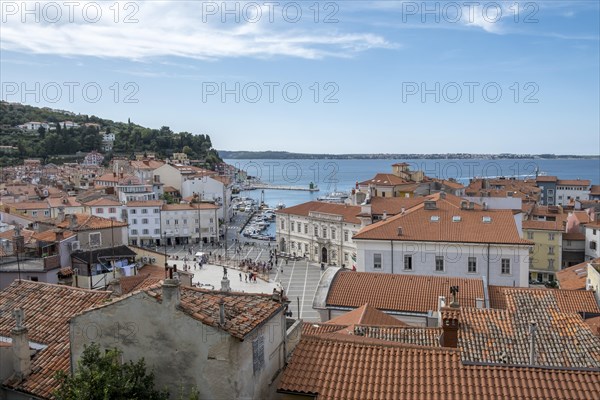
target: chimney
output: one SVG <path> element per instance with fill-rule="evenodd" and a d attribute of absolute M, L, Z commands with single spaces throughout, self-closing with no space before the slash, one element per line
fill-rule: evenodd
<path fill-rule="evenodd" d="M 385 220 L 387 219 L 387 211 L 385 210 L 383 211 L 383 215 L 382 219 Z"/>
<path fill-rule="evenodd" d="M 64 208 L 63 206 L 59 206 L 58 209 L 57 221 L 58 223 L 62 223 L 65 219 L 65 215 Z"/>
<path fill-rule="evenodd" d="M 487 202 L 483 202 L 482 207 L 483 205 L 483 210 L 488 210 L 488 204 Z"/>
<path fill-rule="evenodd" d="M 529 325 L 530 345 L 530 357 L 529 361 L 530 365 L 534 365 L 535 363 L 535 340 L 537 328 L 537 324 L 535 321 L 531 321 Z"/>
<path fill-rule="evenodd" d="M 397 230 L 397 236 L 402 236 L 403 234 L 403 229 L 402 227 L 398 227 Z"/>
<path fill-rule="evenodd" d="M 440 199 L 445 199 L 446 197 L 446 193 L 443 191 L 441 191 L 440 194 Z"/>
<path fill-rule="evenodd" d="M 484 307 L 484 299 L 480 298 L 476 298 L 476 308 L 479 309 L 483 309 Z"/>
<path fill-rule="evenodd" d="M 71 214 L 70 216 L 69 225 L 69 229 L 73 230 L 77 225 L 77 218 L 75 214 Z"/>
<path fill-rule="evenodd" d="M 20 379 L 22 379 L 28 375 L 31 371 L 31 352 L 29 347 L 28 330 L 23 324 L 25 315 L 23 310 L 17 307 L 12 314 L 16 321 L 16 327 L 11 330 L 13 358 L 13 366 L 14 374 Z"/>
<path fill-rule="evenodd" d="M 54 230 L 56 239 L 55 241 L 58 242 L 62 241 L 64 238 L 64 234 L 62 229 L 56 229 Z"/>
<path fill-rule="evenodd" d="M 464 200 L 462 202 L 461 200 L 460 207 L 463 211 L 464 210 L 468 209 L 468 201 Z"/>
<path fill-rule="evenodd" d="M 404 215 L 406 211 L 405 207 L 402 207 L 401 210 L 401 215 Z"/>
<path fill-rule="evenodd" d="M 225 324 L 225 309 L 224 300 L 221 298 L 219 302 L 219 322 L 221 326 L 224 326 Z"/>
<path fill-rule="evenodd" d="M 113 292 L 114 295 L 118 296 L 122 295 L 122 288 L 119 279 L 115 279 L 110 282 L 109 283 L 109 290 Z"/>
<path fill-rule="evenodd" d="M 456 308 L 445 307 L 441 309 L 442 317 L 442 333 L 440 337 L 440 344 L 442 347 L 457 348 L 458 346 L 458 337 L 459 323 L 460 309 Z"/>
<path fill-rule="evenodd" d="M 172 311 L 174 311 L 180 303 L 180 288 L 179 290 L 180 282 L 176 279 L 164 279 L 162 287 L 162 300 L 164 305 L 168 307 Z"/>

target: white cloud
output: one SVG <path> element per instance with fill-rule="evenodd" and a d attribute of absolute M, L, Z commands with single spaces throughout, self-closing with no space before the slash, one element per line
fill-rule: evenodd
<path fill-rule="evenodd" d="M 359 52 L 375 48 L 391 48 L 396 47 L 384 38 L 375 34 L 341 31 L 339 24 L 314 23 L 314 16 L 306 6 L 299 21 L 295 23 L 290 22 L 296 17 L 295 10 L 272 9 L 247 7 L 247 3 L 236 2 L 239 10 L 233 14 L 227 14 L 221 9 L 223 2 L 173 2 L 159 1 L 137 2 L 119 2 L 117 8 L 113 2 L 83 2 L 73 9 L 72 19 L 64 2 L 36 2 L 39 22 L 35 21 L 35 15 L 24 15 L 22 10 L 6 9 L 3 3 L 2 37 L 0 41 L 1 49 L 26 53 L 72 56 L 86 56 L 140 60 L 156 57 L 175 56 L 193 59 L 217 59 L 231 57 L 262 57 L 285 56 L 312 59 L 327 57 L 347 57 Z M 51 3 L 61 5 L 62 18 L 57 18 Z M 139 22 L 125 23 L 125 18 Z M 97 14 L 97 6 L 103 7 Z M 89 22 L 99 16 L 97 21 Z"/>

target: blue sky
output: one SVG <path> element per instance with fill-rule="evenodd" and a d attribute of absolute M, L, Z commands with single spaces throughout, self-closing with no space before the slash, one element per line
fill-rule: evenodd
<path fill-rule="evenodd" d="M 152 127 L 170 126 L 173 130 L 210 134 L 215 148 L 229 150 L 277 150 L 318 153 L 444 153 L 449 152 L 598 154 L 600 150 L 600 37 L 598 1 L 479 2 L 427 2 L 427 14 L 422 1 L 320 2 L 227 2 L 228 15 L 223 2 L 177 1 L 99 2 L 29 2 L 28 15 L 20 2 L 2 0 L 0 26 L 2 99 L 69 110 Z"/>

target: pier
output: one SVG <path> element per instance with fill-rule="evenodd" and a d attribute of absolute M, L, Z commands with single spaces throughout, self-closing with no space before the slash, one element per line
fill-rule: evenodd
<path fill-rule="evenodd" d="M 315 192 L 319 191 L 319 187 L 314 187 L 290 186 L 276 185 L 260 183 L 254 183 L 249 186 L 243 186 L 240 190 L 258 190 L 262 189 L 267 190 L 282 190 L 303 191 Z"/>

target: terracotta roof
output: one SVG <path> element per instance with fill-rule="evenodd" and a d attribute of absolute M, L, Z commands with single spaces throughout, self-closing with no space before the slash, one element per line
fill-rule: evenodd
<path fill-rule="evenodd" d="M 590 215 L 585 211 L 574 211 L 573 213 L 577 220 L 580 224 L 586 224 L 590 222 L 591 222 Z"/>
<path fill-rule="evenodd" d="M 600 263 L 600 258 L 584 262 L 561 270 L 556 273 L 556 276 L 561 288 L 571 290 L 584 290 L 586 287 L 587 271 L 587 267 L 589 263 Z"/>
<path fill-rule="evenodd" d="M 198 210 L 217 209 L 220 207 L 211 203 L 195 203 L 191 204 L 162 204 L 162 211 L 168 211 L 189 210 Z"/>
<path fill-rule="evenodd" d="M 26 245 L 34 242 L 35 238 L 34 239 L 35 231 L 27 229 L 21 229 L 21 234 L 24 238 L 24 240 Z M 14 237 L 15 232 L 14 231 L 14 227 L 12 227 L 12 228 L 6 231 L 0 233 L 0 238 L 5 239 L 12 240 Z"/>
<path fill-rule="evenodd" d="M 283 308 L 284 304 L 271 300 L 271 295 L 230 292 L 220 292 L 196 288 L 180 287 L 181 298 L 179 309 L 204 324 L 227 331 L 230 335 L 242 340 L 256 328 L 268 320 L 274 314 Z M 162 292 L 162 286 L 156 286 L 145 290 L 148 295 L 160 300 Z M 219 303 L 222 298 L 225 308 L 225 326 L 219 326 Z"/>
<path fill-rule="evenodd" d="M 327 321 L 328 324 L 341 325 L 369 325 L 392 326 L 406 326 L 405 323 L 387 314 L 376 309 L 368 304 L 367 304 Z"/>
<path fill-rule="evenodd" d="M 24 325 L 28 328 L 29 340 L 49 346 L 37 353 L 32 359 L 32 373 L 22 381 L 13 381 L 9 380 L 3 383 L 11 388 L 44 398 L 50 398 L 53 390 L 57 388 L 58 383 L 54 378 L 55 373 L 60 370 L 70 373 L 70 356 L 69 321 L 72 316 L 90 307 L 108 300 L 111 292 L 85 290 L 71 287 L 37 282 L 23 281 L 19 282 L 15 281 L 8 287 L 0 292 L 0 309 L 6 311 L 0 314 L 0 335 L 9 337 L 11 329 L 15 327 L 15 321 L 11 314 L 12 309 L 23 308 L 25 315 Z"/>
<path fill-rule="evenodd" d="M 379 215 L 383 215 L 384 210 L 389 216 L 399 214 L 403 208 L 406 210 L 424 202 L 432 196 L 427 196 L 425 197 L 412 197 L 408 198 L 404 197 L 375 197 L 371 198 L 371 214 Z"/>
<path fill-rule="evenodd" d="M 522 228 L 525 230 L 539 230 L 560 231 L 564 231 L 563 225 L 561 221 L 554 221 L 532 220 L 527 220 L 522 222 Z"/>
<path fill-rule="evenodd" d="M 39 241 L 48 242 L 56 242 L 56 234 L 55 230 L 51 229 L 46 231 L 33 234 L 33 238 Z M 63 234 L 63 239 L 66 239 L 75 235 L 75 233 L 71 231 L 67 230 L 66 230 L 62 232 Z"/>
<path fill-rule="evenodd" d="M 511 210 L 484 210 L 476 208 L 472 210 L 464 210 L 460 208 L 461 198 L 448 194 L 443 197 L 437 194 L 431 199 L 436 199 L 436 209 L 426 209 L 427 201 L 409 209 L 404 213 L 362 228 L 353 238 L 357 240 L 382 240 L 474 243 L 488 243 L 530 245 L 534 243 L 523 239 L 519 235 L 513 214 Z M 398 236 L 398 228 L 402 228 L 402 235 Z M 459 217 L 460 221 L 455 221 L 455 217 Z"/>
<path fill-rule="evenodd" d="M 355 336 L 334 335 L 330 337 L 304 336 L 296 347 L 278 387 L 278 391 L 291 393 L 316 395 L 319 400 L 361 400 L 366 399 L 455 400 L 485 399 L 536 400 L 587 400 L 600 397 L 600 373 L 551 369 L 498 366 L 465 365 L 461 363 L 459 351 L 455 349 L 433 348 L 388 342 L 384 343 Z"/>
<path fill-rule="evenodd" d="M 460 317 L 459 347 L 462 353 L 462 359 L 467 362 L 530 365 L 530 322 L 536 322 L 535 358 L 534 365 L 538 366 L 580 368 L 596 368 L 600 372 L 600 338 L 596 337 L 576 312 L 564 311 L 551 290 L 517 290 L 505 289 L 506 310 L 462 308 Z M 573 291 L 577 293 L 586 293 L 583 291 Z"/>
<path fill-rule="evenodd" d="M 64 221 L 56 224 L 57 227 L 62 228 L 67 228 L 75 232 L 99 229 L 107 229 L 128 226 L 127 222 L 123 222 L 86 214 L 75 213 L 77 214 L 67 214 Z M 70 227 L 70 222 L 73 215 L 76 219 L 76 223 L 74 227 Z"/>
<path fill-rule="evenodd" d="M 83 204 L 89 207 L 102 206 L 110 206 L 114 207 L 121 206 L 123 205 L 118 201 L 113 200 L 109 198 L 97 198 L 99 199 L 92 200 Z"/>
<path fill-rule="evenodd" d="M 142 170 L 153 170 L 158 168 L 164 165 L 165 163 L 166 162 L 155 160 L 131 160 L 130 163 L 131 167 L 135 169 Z"/>
<path fill-rule="evenodd" d="M 441 328 L 400 327 L 372 326 L 355 326 L 353 333 L 354 335 L 383 340 L 408 344 L 432 347 L 440 347 L 439 339 L 442 332 Z"/>
<path fill-rule="evenodd" d="M 586 240 L 585 239 L 585 234 L 580 232 L 568 232 L 562 234 L 563 240 L 582 241 Z"/>
<path fill-rule="evenodd" d="M 64 196 L 65 197 L 50 197 L 46 199 L 46 200 L 51 208 L 55 208 L 63 206 L 66 207 L 77 207 L 82 205 L 77 201 L 77 200 L 75 196 L 68 197 Z"/>
<path fill-rule="evenodd" d="M 302 327 L 302 335 L 314 335 L 326 333 L 330 333 L 335 332 L 347 327 L 347 325 L 336 325 L 328 323 L 317 323 L 303 322 Z"/>
<path fill-rule="evenodd" d="M 600 221 L 594 221 L 596 222 L 591 222 L 585 225 L 586 228 L 596 229 L 600 229 Z"/>
<path fill-rule="evenodd" d="M 393 174 L 387 173 L 377 173 L 373 178 L 359 183 L 360 186 L 370 185 L 377 186 L 395 186 L 409 184 L 413 184 L 413 182 L 407 181 Z"/>
<path fill-rule="evenodd" d="M 335 276 L 329 290 L 326 302 L 327 306 L 347 308 L 357 308 L 367 304 L 380 310 L 402 312 L 426 313 L 431 310 L 438 310 L 438 296 L 450 297 L 450 286 L 460 286 L 459 301 L 461 305 L 475 307 L 477 298 L 484 298 L 483 280 L 479 279 L 455 278 L 432 276 L 408 275 L 348 271 L 340 270 Z"/>
<path fill-rule="evenodd" d="M 125 295 L 130 293 L 134 291 L 146 289 L 156 285 L 160 283 L 164 278 L 164 268 L 162 268 L 162 277 L 155 277 L 148 273 L 138 273 L 137 275 L 131 276 L 122 277 L 119 279 L 121 288 L 121 295 Z"/>
<path fill-rule="evenodd" d="M 352 206 L 341 204 L 330 203 L 314 201 L 303 203 L 298 205 L 281 209 L 276 211 L 276 214 L 286 214 L 302 216 L 309 216 L 309 212 L 315 212 L 342 216 L 345 222 L 355 224 L 361 224 L 360 220 L 356 217 L 361 211 L 361 206 Z"/>
<path fill-rule="evenodd" d="M 145 201 L 131 201 L 126 203 L 127 207 L 160 207 L 165 203 L 161 200 L 147 200 Z"/>
<path fill-rule="evenodd" d="M 456 190 L 457 189 L 464 189 L 465 187 L 463 184 L 457 181 L 448 180 L 433 178 L 431 180 L 435 182 L 437 182 L 443 185 Z"/>
<path fill-rule="evenodd" d="M 600 337 L 600 316 L 596 316 L 598 317 L 589 318 L 584 321 L 590 328 L 593 334 Z"/>
<path fill-rule="evenodd" d="M 559 180 L 557 181 L 557 185 L 580 186 L 590 186 L 591 182 L 590 180 L 581 180 L 577 179 L 575 180 Z"/>
<path fill-rule="evenodd" d="M 488 288 L 489 292 L 490 308 L 499 309 L 510 309 L 511 304 L 510 299 L 518 294 L 522 294 L 522 296 L 529 296 L 533 298 L 544 296 L 549 298 L 556 303 L 559 310 L 565 313 L 596 313 L 600 314 L 600 308 L 595 300 L 594 293 L 590 291 L 557 289 L 545 289 L 519 288 L 498 286 L 490 285 Z"/>
<path fill-rule="evenodd" d="M 600 196 L 600 185 L 592 185 L 590 189 L 590 195 L 599 196 Z"/>
<path fill-rule="evenodd" d="M 559 179 L 555 176 L 537 176 L 536 178 L 536 182 L 555 182 Z"/>
<path fill-rule="evenodd" d="M 180 191 L 175 188 L 171 186 L 164 186 L 163 189 L 164 192 L 178 192 Z"/>
<path fill-rule="evenodd" d="M 46 201 L 42 201 L 40 202 L 25 202 L 11 203 L 13 204 L 9 205 L 17 210 L 37 210 L 48 209 L 50 208 L 47 202 Z"/>

